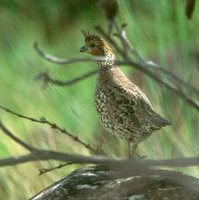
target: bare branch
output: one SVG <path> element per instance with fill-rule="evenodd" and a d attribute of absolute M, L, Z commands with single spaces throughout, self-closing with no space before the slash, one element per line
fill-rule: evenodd
<path fill-rule="evenodd" d="M 122 25 L 121 29 L 116 26 L 117 31 L 118 33 L 117 35 L 121 41 L 125 49 L 124 52 L 127 48 L 131 53 L 134 57 L 135 57 L 137 62 L 140 63 L 146 64 L 146 68 L 154 68 L 156 73 L 157 73 L 157 71 L 162 73 L 168 77 L 168 78 L 172 79 L 173 83 L 174 85 L 174 83 L 178 85 L 178 87 L 182 88 L 182 86 L 187 88 L 191 92 L 195 94 L 199 97 L 199 90 L 198 90 L 193 86 L 184 81 L 174 74 L 165 69 L 161 67 L 157 64 L 151 61 L 146 61 L 143 59 L 142 58 L 137 51 L 133 48 L 126 35 L 126 32 L 124 28 L 126 27 L 126 25 Z"/>
<path fill-rule="evenodd" d="M 30 151 L 30 153 L 25 155 L 15 157 L 11 157 L 3 159 L 0 159 L 0 166 L 7 166 L 19 164 L 29 162 L 36 161 L 40 161 L 53 160 L 66 161 L 72 163 L 84 163 L 101 164 L 117 166 L 123 166 L 121 167 L 130 166 L 140 168 L 142 168 L 146 166 L 174 166 L 178 167 L 197 166 L 199 165 L 199 157 L 186 158 L 176 159 L 160 160 L 138 159 L 134 159 L 130 160 L 125 158 L 111 158 L 103 156 L 86 156 L 75 154 L 71 154 L 54 151 L 49 150 L 37 149 L 29 145 L 15 136 L 1 123 L 0 124 L 0 128 L 13 140 L 23 147 Z"/>
<path fill-rule="evenodd" d="M 161 71 L 162 73 L 166 75 L 173 80 L 176 84 L 180 85 L 181 84 L 186 87 L 193 93 L 194 93 L 199 96 L 199 91 L 194 87 L 178 77 L 176 75 L 161 67 L 157 64 L 152 62 L 147 61 L 145 62 L 135 49 L 132 46 L 127 37 L 125 33 L 124 26 L 122 26 L 121 31 L 117 26 L 118 33 L 117 35 L 121 40 L 126 49 L 129 49 L 131 53 L 135 56 L 137 62 L 142 63 L 144 63 L 146 68 L 153 68 L 157 71 Z M 58 58 L 54 56 L 48 54 L 43 51 L 39 48 L 37 43 L 34 43 L 34 48 L 38 54 L 39 55 L 43 58 L 51 62 L 59 64 L 69 64 L 79 62 L 89 62 L 103 61 L 107 59 L 103 57 L 87 58 Z M 97 70 L 93 70 L 81 76 L 71 80 L 67 81 L 61 81 L 52 79 L 46 72 L 38 75 L 37 79 L 43 80 L 45 84 L 50 83 L 60 86 L 68 86 L 72 84 L 85 79 L 97 73 Z M 105 32 L 101 27 L 97 26 L 96 29 L 113 45 L 116 50 L 124 56 L 126 57 L 126 52 L 124 52 L 110 36 L 110 35 L 105 33 Z M 126 60 L 122 61 L 117 61 L 116 59 L 115 64 L 121 65 L 122 64 L 126 64 Z"/>
<path fill-rule="evenodd" d="M 136 59 L 137 63 L 143 65 L 146 69 L 146 71 L 143 71 L 146 73 L 152 68 L 156 70 L 157 73 L 157 70 L 162 72 L 163 74 L 168 76 L 168 77 L 172 78 L 175 83 L 179 85 L 182 84 L 186 87 L 192 92 L 199 96 L 199 90 L 196 89 L 196 88 L 189 84 L 184 81 L 174 74 L 165 69 L 161 67 L 157 64 L 150 61 L 144 61 L 144 60 L 132 46 L 127 37 L 125 33 L 124 27 L 122 27 L 122 29 L 117 28 L 118 32 L 117 36 L 119 37 L 122 43 L 125 43 L 124 46 L 131 51 L 132 55 L 134 55 Z M 122 54 L 125 58 L 126 56 L 126 55 L 117 45 L 110 37 L 102 28 L 98 26 L 98 27 L 95 28 L 115 47 L 116 44 L 118 51 L 118 52 Z M 126 61 L 125 60 L 120 62 L 117 63 L 119 64 L 123 64 L 121 63 Z M 129 57 L 128 59 L 130 59 Z M 139 68 L 138 69 L 139 71 Z"/>
<path fill-rule="evenodd" d="M 61 169 L 60 168 L 74 164 L 73 162 L 67 162 L 63 164 L 60 164 L 57 166 L 50 168 L 45 168 L 39 169 L 39 176 L 40 176 L 46 173 L 53 171 L 57 169 Z"/>
<path fill-rule="evenodd" d="M 78 62 L 86 62 L 101 61 L 108 60 L 104 57 L 96 57 L 92 58 L 94 57 L 86 58 L 60 58 L 50 55 L 46 53 L 40 49 L 37 43 L 34 43 L 33 47 L 38 54 L 40 56 L 44 59 L 49 61 L 50 62 L 58 64 L 70 64 Z"/>
<path fill-rule="evenodd" d="M 126 55 L 128 54 L 128 52 L 129 50 L 131 54 L 135 57 L 136 61 L 141 63 L 145 63 L 144 59 L 142 59 L 142 58 L 138 53 L 133 47 L 127 37 L 126 34 L 125 27 L 126 29 L 127 24 L 123 24 L 120 29 L 115 23 L 115 25 L 117 32 L 115 35 L 116 36 L 121 40 L 121 42 L 123 45 L 124 50 L 123 50 Z M 106 33 L 103 30 L 104 34 Z M 130 59 L 129 57 L 128 59 Z"/>
<path fill-rule="evenodd" d="M 126 57 L 125 52 L 123 52 L 122 48 L 120 48 L 113 38 L 108 34 L 106 34 L 106 33 L 100 26 L 96 26 L 95 28 L 104 38 L 108 40 L 113 47 L 124 57 Z"/>
<path fill-rule="evenodd" d="M 53 84 L 59 86 L 68 86 L 73 85 L 73 84 L 88 78 L 96 74 L 97 74 L 98 70 L 93 70 L 78 77 L 67 81 L 64 81 L 56 80 L 50 77 L 47 72 L 42 73 L 37 76 L 36 79 L 43 81 L 45 85 L 50 84 L 48 83 Z"/>
<path fill-rule="evenodd" d="M 24 142 L 18 138 L 13 134 L 12 133 L 12 132 L 7 129 L 1 121 L 0 122 L 0 130 L 1 128 L 3 132 L 9 137 L 21 146 L 25 148 L 26 150 L 30 151 L 30 152 L 35 150 L 35 148 L 28 144 Z"/>
<path fill-rule="evenodd" d="M 120 64 L 128 64 L 134 67 L 148 75 L 152 78 L 157 82 L 160 83 L 172 91 L 192 106 L 198 110 L 199 110 L 199 101 L 194 99 L 187 94 L 183 91 L 182 90 L 180 86 L 180 83 L 183 83 L 183 86 L 193 93 L 197 94 L 198 96 L 199 92 L 196 88 L 195 88 L 179 78 L 170 72 L 166 70 L 161 70 L 159 71 L 163 72 L 171 77 L 175 80 L 175 83 L 172 83 L 172 81 L 165 81 L 160 77 L 161 76 L 156 74 L 159 67 L 156 65 L 148 63 L 142 62 L 135 62 L 128 57 L 126 60 L 126 56 L 125 52 L 122 51 L 112 39 L 101 27 L 97 27 L 97 29 L 114 47 L 116 44 L 117 49 L 123 56 L 125 60 L 123 63 L 121 61 Z M 123 43 L 126 38 L 126 36 L 119 36 L 124 38 L 121 39 Z M 132 46 L 128 47 L 132 50 L 134 50 L 130 47 Z M 130 44 L 128 43 L 130 42 L 126 41 L 127 44 Z M 179 82 L 177 85 L 176 82 Z"/>
<path fill-rule="evenodd" d="M 154 67 L 156 71 L 161 71 L 163 74 L 167 76 L 171 79 L 172 79 L 173 83 L 177 84 L 180 87 L 186 87 L 189 91 L 190 92 L 198 96 L 199 98 L 199 90 L 197 89 L 193 86 L 181 79 L 179 77 L 165 69 L 161 67 L 157 64 L 152 62 L 147 62 L 146 64 L 150 66 L 150 67 Z"/>
<path fill-rule="evenodd" d="M 79 143 L 91 151 L 95 153 L 97 150 L 92 147 L 88 144 L 87 144 L 81 140 L 80 141 L 79 137 L 74 135 L 70 133 L 65 129 L 60 127 L 54 123 L 50 122 L 43 117 L 41 119 L 37 119 L 30 117 L 29 117 L 22 115 L 0 105 L 0 109 L 1 109 L 9 113 L 21 118 L 34 122 L 43 124 L 47 124 L 48 125 L 52 128 L 57 130 L 73 139 L 75 141 Z"/>
<path fill-rule="evenodd" d="M 74 154 L 63 153 L 54 151 L 46 150 L 36 150 L 29 154 L 21 156 L 15 157 L 11 157 L 3 159 L 0 159 L 0 166 L 7 166 L 19 164 L 28 162 L 37 161 L 57 160 L 70 162 L 82 164 L 84 163 L 97 164 L 101 164 L 117 166 L 121 166 L 125 167 L 126 166 L 131 167 L 129 166 L 140 168 L 142 168 L 146 166 L 157 166 L 161 167 L 165 166 L 170 167 L 179 167 L 198 166 L 199 164 L 199 157 L 195 157 L 176 159 L 159 160 L 139 159 L 133 159 L 131 160 L 123 158 L 113 158 L 102 156 L 85 156 Z"/>
<path fill-rule="evenodd" d="M 199 101 L 191 97 L 190 93 L 197 95 L 199 98 L 199 91 L 193 86 L 181 79 L 179 77 L 156 64 L 148 61 L 144 61 L 138 53 L 134 49 L 128 39 L 125 33 L 124 26 L 122 26 L 121 31 L 115 24 L 117 32 L 118 31 L 117 35 L 120 39 L 125 49 L 120 48 L 117 44 L 112 38 L 109 33 L 107 33 L 99 26 L 95 27 L 113 46 L 125 59 L 122 61 L 115 61 L 114 64 L 117 65 L 129 65 L 143 72 L 149 76 L 157 82 L 160 83 L 180 97 L 192 106 L 198 110 L 199 110 Z M 39 79 L 43 80 L 45 84 L 51 83 L 60 86 L 68 86 L 72 84 L 76 83 L 93 75 L 97 73 L 97 70 L 93 70 L 83 75 L 71 80 L 65 81 L 56 80 L 50 77 L 47 73 L 43 73 L 38 76 L 38 80 Z M 86 59 L 88 58 L 83 59 L 79 58 L 69 59 L 62 59 L 51 56 L 45 53 L 38 48 L 37 44 L 35 44 L 34 47 L 38 54 L 45 59 L 56 63 L 63 64 L 67 64 L 81 61 L 97 61 L 106 59 L 104 58 L 96 58 Z M 132 55 L 136 58 L 137 62 L 133 61 L 128 55 L 127 57 L 126 49 L 130 51 Z M 166 75 L 169 80 L 167 81 L 163 80 L 162 75 Z"/>
<path fill-rule="evenodd" d="M 199 110 L 199 101 L 191 97 L 183 91 L 177 86 L 170 81 L 166 81 L 161 78 L 161 76 L 157 75 L 153 72 L 152 71 L 147 69 L 145 64 L 131 61 L 129 61 L 129 64 L 133 67 L 138 68 L 140 70 L 144 72 L 152 78 L 157 82 L 160 83 L 167 88 L 172 91 L 178 96 L 180 97 L 185 101 L 196 109 Z"/>
<path fill-rule="evenodd" d="M 188 94 L 187 94 L 177 85 L 173 83 L 171 82 L 173 81 L 166 81 L 159 75 L 155 69 L 154 65 L 150 64 L 151 65 L 147 64 L 138 62 L 135 62 L 131 60 L 126 60 L 128 61 L 117 61 L 114 63 L 121 65 L 125 65 L 133 67 L 143 72 L 152 78 L 157 82 L 160 83 L 167 88 L 172 91 L 178 96 L 180 97 L 185 101 L 196 109 L 199 110 L 199 101 L 193 98 Z M 68 81 L 63 81 L 55 80 L 52 78 L 47 74 L 45 74 L 45 81 L 48 80 L 50 80 L 46 82 L 49 83 L 54 84 L 60 86 L 68 86 L 67 83 L 72 84 L 76 83 L 81 80 L 82 80 L 82 76 L 72 79 Z M 197 89 L 190 85 L 184 82 L 183 84 L 184 86 L 186 85 L 190 92 L 192 92 L 196 94 L 199 92 Z M 90 75 L 88 77 L 95 73 L 92 71 L 88 73 L 86 73 Z M 175 76 L 176 75 L 172 75 L 174 79 Z"/>

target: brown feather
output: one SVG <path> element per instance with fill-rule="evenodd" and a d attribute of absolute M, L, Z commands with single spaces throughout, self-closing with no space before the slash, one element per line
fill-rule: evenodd
<path fill-rule="evenodd" d="M 107 59 L 107 61 L 100 61 L 96 64 L 99 70 L 96 87 L 95 96 L 95 106 L 100 120 L 103 126 L 111 133 L 115 135 L 126 139 L 133 143 L 135 147 L 136 146 L 151 135 L 153 131 L 158 130 L 164 126 L 169 125 L 168 121 L 155 112 L 150 102 L 146 96 L 139 87 L 132 83 L 119 68 L 118 66 L 114 65 L 115 56 L 113 53 L 111 48 L 106 41 L 101 38 L 100 37 L 85 31 L 82 31 L 85 37 L 86 46 L 93 42 L 96 45 L 95 50 L 98 49 L 101 54 L 100 56 L 105 56 Z"/>

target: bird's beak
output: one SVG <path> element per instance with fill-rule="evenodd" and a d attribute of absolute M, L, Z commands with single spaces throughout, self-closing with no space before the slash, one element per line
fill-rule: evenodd
<path fill-rule="evenodd" d="M 86 52 L 87 50 L 88 49 L 84 46 L 83 45 L 80 49 L 80 52 Z"/>

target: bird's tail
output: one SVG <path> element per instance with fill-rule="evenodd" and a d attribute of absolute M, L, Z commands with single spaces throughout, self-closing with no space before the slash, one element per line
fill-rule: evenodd
<path fill-rule="evenodd" d="M 171 126 L 172 124 L 167 120 L 158 114 L 156 114 L 152 119 L 153 128 L 157 130 L 160 129 L 160 128 L 168 125 Z"/>
<path fill-rule="evenodd" d="M 161 120 L 162 126 L 167 126 L 167 125 L 171 126 L 172 125 L 171 122 L 166 119 L 162 117 L 161 116 Z"/>

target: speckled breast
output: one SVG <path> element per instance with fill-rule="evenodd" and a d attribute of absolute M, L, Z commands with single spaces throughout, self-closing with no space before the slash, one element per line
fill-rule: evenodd
<path fill-rule="evenodd" d="M 134 100 L 126 98 L 124 93 L 115 88 L 113 85 L 103 84 L 98 84 L 96 89 L 95 98 L 95 106 L 100 120 L 103 126 L 111 133 L 122 138 L 128 139 L 131 138 L 135 143 L 139 143 L 149 136 L 152 131 L 144 131 L 142 130 L 142 126 L 139 121 L 135 114 L 134 108 L 135 104 Z"/>
<path fill-rule="evenodd" d="M 112 115 L 109 111 L 109 105 L 110 97 L 108 96 L 103 92 L 98 90 L 97 92 L 96 90 L 95 99 L 95 105 L 98 116 L 103 126 L 111 132 L 112 132 L 114 128 L 113 125 L 113 119 Z"/>
<path fill-rule="evenodd" d="M 136 124 L 135 120 L 132 121 L 132 112 L 134 112 L 127 109 L 129 109 L 126 105 L 117 103 L 118 102 L 119 102 L 121 97 L 115 96 L 114 92 L 109 90 L 106 87 L 96 88 L 95 99 L 95 105 L 98 116 L 104 128 L 108 130 L 108 132 L 112 133 L 112 134 L 126 139 L 133 138 L 134 142 L 138 143 L 142 141 L 144 139 L 142 135 L 140 135 L 139 126 L 139 124 Z M 113 101 L 113 99 L 115 100 L 117 99 L 118 101 Z"/>

